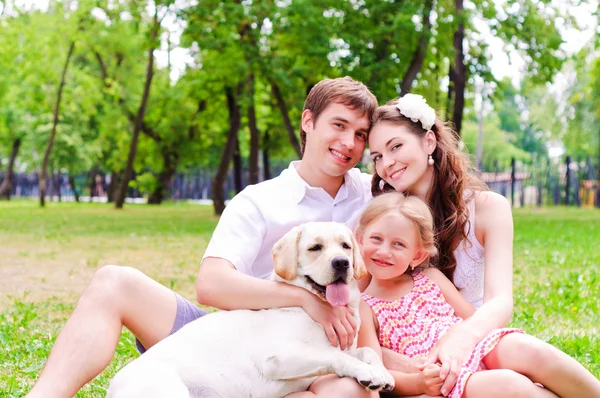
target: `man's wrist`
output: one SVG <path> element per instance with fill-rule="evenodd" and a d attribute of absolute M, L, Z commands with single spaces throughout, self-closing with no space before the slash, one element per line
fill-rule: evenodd
<path fill-rule="evenodd" d="M 305 309 L 311 294 L 304 289 L 297 287 L 294 286 L 293 292 L 294 302 L 295 306 Z"/>
<path fill-rule="evenodd" d="M 296 286 L 281 282 L 276 281 L 279 287 L 287 299 L 287 303 L 286 307 L 299 307 L 303 308 L 306 304 L 308 297 L 309 293 L 304 289 Z"/>

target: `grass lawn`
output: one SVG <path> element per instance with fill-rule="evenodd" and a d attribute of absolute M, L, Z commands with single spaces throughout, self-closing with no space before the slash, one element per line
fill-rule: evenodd
<path fill-rule="evenodd" d="M 14 201 L 9 203 L 0 202 L 0 360 L 0 397 L 21 397 L 28 391 L 41 369 L 57 334 L 95 270 L 106 264 L 132 265 L 188 298 L 194 299 L 194 282 L 198 264 L 217 220 L 212 214 L 212 207 L 182 204 L 167 204 L 156 207 L 128 205 L 123 212 L 104 204 L 48 203 L 46 210 L 40 210 L 34 201 Z M 515 313 L 511 326 L 521 327 L 531 334 L 550 342 L 576 358 L 600 378 L 599 305 L 596 298 L 600 295 L 600 211 L 591 209 L 547 208 L 515 210 Z M 110 377 L 137 353 L 132 335 L 127 332 L 122 335 L 115 358 L 109 368 L 79 393 L 78 397 L 104 396 Z"/>

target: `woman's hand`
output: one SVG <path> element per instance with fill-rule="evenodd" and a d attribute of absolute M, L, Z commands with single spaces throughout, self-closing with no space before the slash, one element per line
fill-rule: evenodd
<path fill-rule="evenodd" d="M 461 324 L 457 324 L 448 330 L 430 353 L 427 359 L 426 365 L 422 367 L 423 371 L 428 365 L 441 364 L 441 367 L 439 376 L 444 382 L 441 388 L 442 395 L 447 396 L 455 386 L 461 367 L 465 364 L 477 343 L 476 337 L 471 333 Z"/>
<path fill-rule="evenodd" d="M 313 294 L 307 293 L 302 302 L 302 307 L 307 314 L 316 322 L 322 326 L 329 340 L 333 346 L 337 347 L 339 342 L 339 346 L 343 350 L 352 346 L 357 332 L 357 324 L 354 318 L 354 312 L 346 306 L 340 307 L 333 307 L 328 303 L 320 299 Z"/>

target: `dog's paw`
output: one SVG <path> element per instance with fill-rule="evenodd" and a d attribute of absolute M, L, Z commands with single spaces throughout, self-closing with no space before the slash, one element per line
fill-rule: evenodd
<path fill-rule="evenodd" d="M 355 377 L 355 378 L 361 385 L 370 390 L 375 391 L 383 391 L 387 392 L 392 391 L 395 385 L 392 375 L 382 366 L 372 366 L 365 364 Z"/>

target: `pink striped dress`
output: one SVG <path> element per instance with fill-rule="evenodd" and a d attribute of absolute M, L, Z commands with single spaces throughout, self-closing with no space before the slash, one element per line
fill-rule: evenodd
<path fill-rule="evenodd" d="M 447 303 L 439 287 L 422 272 L 414 272 L 413 277 L 413 289 L 407 294 L 394 301 L 381 300 L 363 292 L 362 298 L 372 309 L 379 323 L 379 341 L 380 345 L 412 358 L 426 356 L 446 331 L 452 326 L 463 320 L 454 314 L 453 308 Z M 518 329 L 503 328 L 492 331 L 477 345 L 460 371 L 455 387 L 448 396 L 452 398 L 459 398 L 463 395 L 466 383 L 470 375 L 479 370 L 485 370 L 482 360 L 497 344 L 503 335 L 516 332 L 523 333 Z"/>

